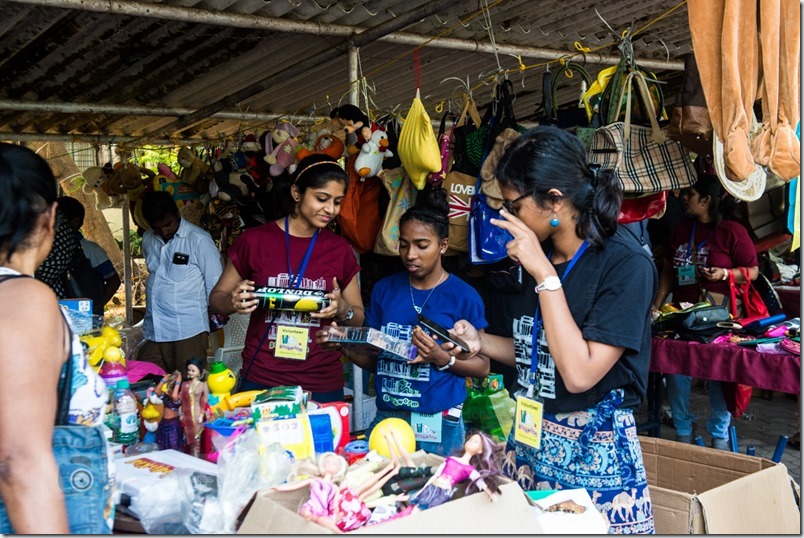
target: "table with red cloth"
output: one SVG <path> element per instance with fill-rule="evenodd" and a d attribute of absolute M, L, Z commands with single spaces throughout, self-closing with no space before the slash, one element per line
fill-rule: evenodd
<path fill-rule="evenodd" d="M 680 374 L 702 379 L 739 383 L 758 388 L 792 394 L 800 394 L 800 356 L 787 353 L 774 354 L 758 352 L 755 348 L 726 343 L 722 344 L 708 344 L 698 342 L 656 338 L 652 338 L 650 371 L 668 374 Z"/>

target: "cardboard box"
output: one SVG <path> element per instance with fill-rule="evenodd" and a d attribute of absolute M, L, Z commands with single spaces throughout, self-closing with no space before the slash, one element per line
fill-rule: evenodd
<path fill-rule="evenodd" d="M 658 534 L 801 534 L 800 515 L 793 491 L 798 488 L 788 475 L 787 468 L 782 464 L 776 464 L 767 459 L 665 440 L 640 436 L 641 443 Z"/>
<path fill-rule="evenodd" d="M 506 481 L 500 488 L 502 493 L 496 502 L 491 502 L 485 493 L 480 492 L 452 500 L 439 506 L 405 517 L 357 529 L 354 534 L 395 534 L 400 535 L 423 534 L 542 534 L 543 530 L 535 516 L 534 509 L 526 495 L 516 482 Z M 237 534 L 330 534 L 330 530 L 306 520 L 296 512 L 309 495 L 309 488 L 305 487 L 291 492 L 279 492 L 268 489 L 257 492 L 241 515 L 242 522 Z M 438 456 L 418 452 L 412 455 L 414 462 L 437 466 L 443 459 Z"/>

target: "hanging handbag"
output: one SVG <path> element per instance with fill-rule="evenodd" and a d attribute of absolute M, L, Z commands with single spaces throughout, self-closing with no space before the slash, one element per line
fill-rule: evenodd
<path fill-rule="evenodd" d="M 476 177 L 452 170 L 446 176 L 442 184 L 448 195 L 449 213 L 449 248 L 447 254 L 452 255 L 458 252 L 469 252 L 469 220 L 473 197 L 475 191 Z"/>
<path fill-rule="evenodd" d="M 479 166 L 473 165 L 467 151 L 467 138 L 475 131 L 482 121 L 475 103 L 470 97 L 466 97 L 464 102 L 463 111 L 458 121 L 453 133 L 452 148 L 451 152 L 453 161 L 450 171 L 457 172 L 476 178 L 479 171 Z"/>
<path fill-rule="evenodd" d="M 509 146 L 521 136 L 520 132 L 511 128 L 506 128 L 497 136 L 491 149 L 483 162 L 480 173 L 482 181 L 481 188 L 482 193 L 486 196 L 486 201 L 493 209 L 498 210 L 501 208 L 504 201 L 499 183 L 495 173 L 498 162 Z"/>
<path fill-rule="evenodd" d="M 519 129 L 513 110 L 513 103 L 514 95 L 512 81 L 505 79 L 496 86 L 493 98 L 487 109 L 481 124 L 479 128 L 466 137 L 466 149 L 471 162 L 479 169 L 482 165 L 488 150 L 488 140 L 493 141 L 505 128 Z"/>
<path fill-rule="evenodd" d="M 507 257 L 507 251 L 506 244 L 514 238 L 507 230 L 491 224 L 490 219 L 501 219 L 499 209 L 492 208 L 486 195 L 482 190 L 483 178 L 481 173 L 477 180 L 469 220 L 469 251 L 471 264 L 485 264 L 497 262 Z M 493 139 L 489 136 L 484 151 L 482 162 L 486 160 Z M 496 118 L 492 118 L 489 127 L 489 133 L 493 132 Z"/>
<path fill-rule="evenodd" d="M 432 186 L 437 188 L 441 186 L 444 179 L 450 167 L 450 151 L 456 123 L 452 123 L 449 133 L 445 133 L 446 120 L 450 112 L 446 112 L 442 117 L 440 125 L 438 137 L 437 137 L 441 159 L 441 169 L 437 172 L 432 173 L 428 179 Z"/>
<path fill-rule="evenodd" d="M 695 182 L 696 176 L 688 152 L 676 141 L 668 140 L 659 127 L 655 116 L 650 115 L 651 128 L 631 124 L 632 111 L 631 84 L 634 79 L 645 103 L 650 101 L 644 76 L 639 70 L 628 74 L 624 86 L 626 93 L 625 121 L 612 123 L 596 130 L 589 152 L 589 158 L 592 163 L 600 164 L 602 168 L 612 170 L 622 185 L 624 193 L 646 194 L 689 187 Z M 619 116 L 619 108 L 615 115 Z"/>
<path fill-rule="evenodd" d="M 373 250 L 378 233 L 382 225 L 379 210 L 379 194 L 383 188 L 378 177 L 370 177 L 364 178 L 358 175 L 353 165 L 358 155 L 354 155 L 347 160 L 346 170 L 349 175 L 349 187 L 343 200 L 338 218 L 342 234 L 359 254 Z"/>
<path fill-rule="evenodd" d="M 618 224 L 626 224 L 641 221 L 650 218 L 661 218 L 664 214 L 666 208 L 667 196 L 667 191 L 663 191 L 658 193 L 650 194 L 646 196 L 624 198 L 620 210 L 618 220 Z"/>
<path fill-rule="evenodd" d="M 695 58 L 693 53 L 688 53 L 684 59 L 684 74 L 676 105 L 673 109 L 667 131 L 668 137 L 677 141 L 691 151 L 699 155 L 712 155 L 712 135 L 713 129 Z"/>
<path fill-rule="evenodd" d="M 592 82 L 591 77 L 583 66 L 575 62 L 566 62 L 555 74 L 552 78 L 550 87 L 551 97 L 549 100 L 550 106 L 552 107 L 551 120 L 557 127 L 564 129 L 573 130 L 579 127 L 587 127 L 589 123 L 584 107 L 583 100 L 583 96 Z M 565 108 L 559 108 L 557 96 L 557 91 L 559 83 L 566 79 L 572 80 L 577 72 L 580 79 L 580 88 L 579 99 L 570 106 Z"/>
<path fill-rule="evenodd" d="M 748 270 L 740 266 L 739 270 L 744 277 L 745 283 L 739 284 L 735 282 L 734 274 L 733 270 L 729 270 L 728 275 L 730 290 L 730 304 L 731 312 L 735 319 L 744 327 L 757 320 L 769 317 L 769 312 L 760 294 L 752 284 L 750 280 Z"/>
<path fill-rule="evenodd" d="M 390 199 L 382 227 L 377 236 L 374 248 L 375 253 L 388 256 L 398 256 L 399 230 L 399 222 L 401 217 L 414 203 L 418 191 L 406 175 L 404 168 L 400 167 L 394 169 L 381 171 L 379 177 L 388 192 Z"/>
<path fill-rule="evenodd" d="M 607 77 L 604 72 L 602 92 L 597 101 L 597 114 L 591 118 L 590 124 L 595 127 L 600 127 L 624 120 L 622 108 L 627 98 L 627 93 L 635 81 L 627 76 L 633 73 L 639 73 L 646 84 L 648 98 L 638 92 L 632 107 L 628 107 L 632 114 L 631 119 L 632 123 L 645 126 L 652 125 L 651 118 L 666 118 L 663 93 L 659 84 L 652 73 L 634 64 L 632 59 L 624 57 Z M 589 98 L 594 100 L 593 95 Z"/>
<path fill-rule="evenodd" d="M 750 402 L 753 390 L 752 386 L 731 382 L 721 382 L 721 387 L 726 405 L 727 409 L 735 419 L 740 418 L 747 409 Z"/>

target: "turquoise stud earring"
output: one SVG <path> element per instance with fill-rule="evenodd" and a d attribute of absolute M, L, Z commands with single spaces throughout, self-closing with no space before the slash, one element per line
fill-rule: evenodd
<path fill-rule="evenodd" d="M 552 227 L 558 227 L 560 223 L 559 218 L 558 220 L 557 215 L 554 211 L 553 219 L 552 217 L 549 222 Z"/>

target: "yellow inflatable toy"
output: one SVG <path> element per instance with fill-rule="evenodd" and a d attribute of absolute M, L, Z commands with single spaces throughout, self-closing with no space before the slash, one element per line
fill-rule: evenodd
<path fill-rule="evenodd" d="M 392 458 L 387 442 L 383 433 L 385 429 L 394 430 L 394 436 L 402 447 L 410 453 L 414 452 L 416 443 L 415 439 L 415 435 L 409 423 L 402 419 L 398 418 L 388 418 L 379 422 L 374 428 L 369 438 L 369 450 L 374 450 L 380 455 L 388 458 Z"/>

